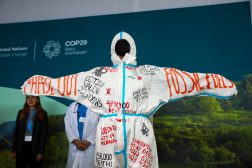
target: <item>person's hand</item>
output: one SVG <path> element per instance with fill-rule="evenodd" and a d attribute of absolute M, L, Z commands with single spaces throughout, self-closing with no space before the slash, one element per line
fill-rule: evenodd
<path fill-rule="evenodd" d="M 89 146 L 91 144 L 88 140 L 85 140 L 81 141 L 81 143 L 87 145 L 85 146 Z"/>
<path fill-rule="evenodd" d="M 91 143 L 89 141 L 85 140 L 83 140 L 82 142 L 81 140 L 81 145 L 80 150 L 84 151 L 85 150 L 88 148 Z"/>
<path fill-rule="evenodd" d="M 14 160 L 16 157 L 16 153 L 15 152 L 11 152 L 11 156 Z"/>
<path fill-rule="evenodd" d="M 44 156 L 41 154 L 37 154 L 37 156 L 36 160 L 39 161 L 43 160 Z"/>
<path fill-rule="evenodd" d="M 72 142 L 80 151 L 81 149 L 81 145 L 82 147 L 81 140 L 77 139 L 76 139 L 75 138 Z"/>
<path fill-rule="evenodd" d="M 78 148 L 79 145 L 80 147 L 81 141 L 79 139 L 75 139 L 71 142 Z"/>

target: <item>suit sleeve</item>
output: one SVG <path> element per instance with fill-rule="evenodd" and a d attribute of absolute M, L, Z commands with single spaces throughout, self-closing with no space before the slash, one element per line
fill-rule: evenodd
<path fill-rule="evenodd" d="M 95 74 L 96 68 L 89 71 L 65 76 L 61 77 L 55 78 L 39 75 L 35 75 L 25 81 L 21 88 L 23 94 L 28 95 L 42 95 L 67 98 L 78 102 L 86 106 L 94 111 L 98 113 L 102 113 L 104 111 L 102 110 L 103 106 L 99 94 L 100 89 L 104 86 L 104 81 L 101 81 Z"/>
<path fill-rule="evenodd" d="M 64 76 L 63 77 L 53 78 L 41 75 L 35 75 L 26 80 L 22 86 L 21 87 L 23 94 L 28 95 L 42 95 L 58 97 L 63 97 L 74 100 L 79 98 L 80 97 L 80 93 L 78 91 L 79 87 L 81 87 L 81 83 L 82 79 L 85 79 L 88 73 L 82 72 L 81 73 Z"/>
<path fill-rule="evenodd" d="M 155 72 L 151 80 L 151 93 L 154 97 L 158 95 L 161 101 L 166 102 L 177 100 L 184 97 L 191 96 L 211 96 L 225 99 L 237 94 L 237 90 L 235 84 L 230 80 L 221 75 L 217 74 L 207 73 L 191 73 L 173 68 L 161 68 L 157 67 Z"/>

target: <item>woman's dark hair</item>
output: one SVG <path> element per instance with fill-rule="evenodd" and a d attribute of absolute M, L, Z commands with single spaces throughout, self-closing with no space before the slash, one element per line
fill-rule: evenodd
<path fill-rule="evenodd" d="M 117 41 L 115 47 L 115 51 L 118 56 L 125 56 L 125 54 L 130 52 L 130 45 L 128 41 L 124 39 L 121 39 Z"/>
<path fill-rule="evenodd" d="M 35 119 L 37 121 L 43 120 L 45 116 L 45 114 L 44 110 L 41 105 L 40 101 L 40 97 L 39 96 L 35 96 L 39 101 L 36 103 L 35 108 L 36 112 Z M 26 120 L 28 117 L 28 113 L 30 110 L 29 106 L 28 105 L 26 100 L 25 102 L 25 103 L 22 110 L 20 117 L 20 120 Z M 26 96 L 26 98 L 27 100 L 28 96 Z"/>

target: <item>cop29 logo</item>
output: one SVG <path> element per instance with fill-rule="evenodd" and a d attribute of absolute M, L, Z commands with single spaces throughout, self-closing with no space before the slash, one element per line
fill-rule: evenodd
<path fill-rule="evenodd" d="M 88 42 L 86 41 L 88 40 L 73 40 L 71 41 L 66 41 L 65 44 L 66 47 L 81 46 L 86 46 Z"/>
<path fill-rule="evenodd" d="M 61 50 L 61 46 L 59 42 L 60 41 L 56 41 L 52 40 L 51 41 L 47 41 L 47 43 L 43 48 L 43 52 L 44 52 L 46 57 L 50 58 L 50 59 L 59 55 L 61 51 L 60 48 Z"/>

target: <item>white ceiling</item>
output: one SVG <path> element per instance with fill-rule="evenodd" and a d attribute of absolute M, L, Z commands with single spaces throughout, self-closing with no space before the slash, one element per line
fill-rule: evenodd
<path fill-rule="evenodd" d="M 250 0 L 0 0 L 0 24 L 5 23 L 11 23 L 33 21 L 47 20 L 68 18 L 72 18 L 88 16 L 105 15 L 112 14 L 125 13 L 154 10 L 186 7 L 199 6 L 218 4 L 239 2 L 248 1 Z"/>

